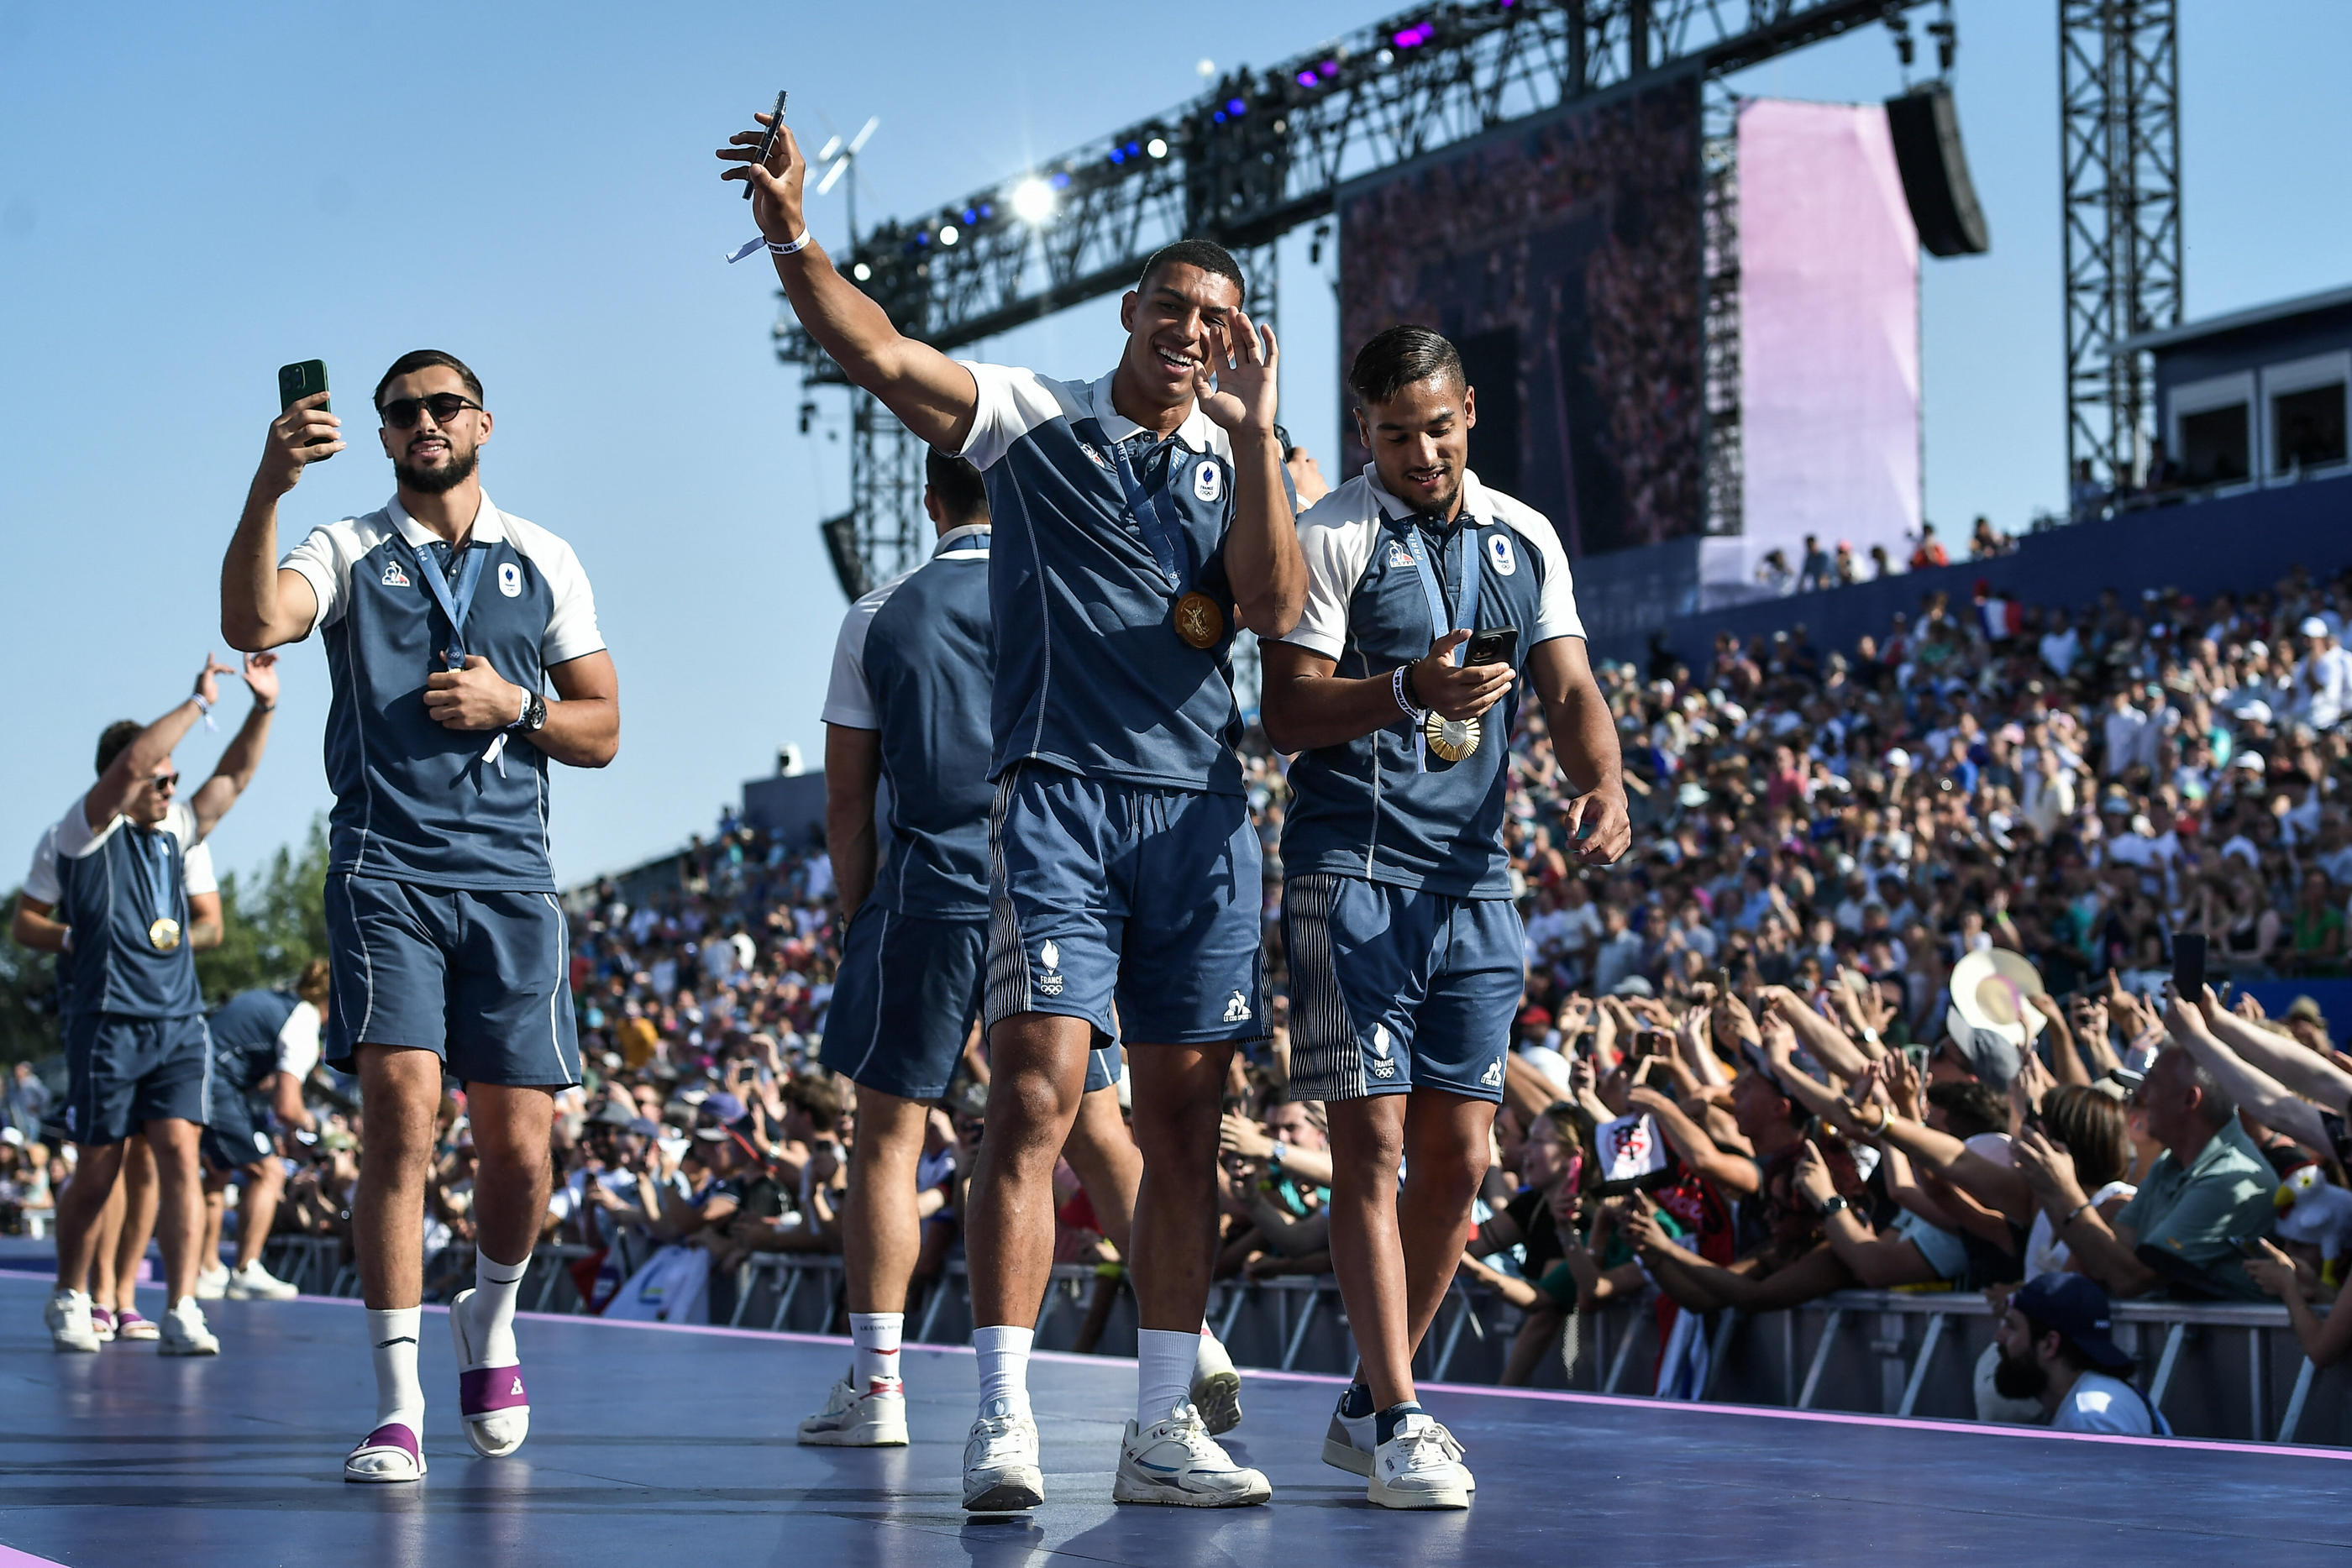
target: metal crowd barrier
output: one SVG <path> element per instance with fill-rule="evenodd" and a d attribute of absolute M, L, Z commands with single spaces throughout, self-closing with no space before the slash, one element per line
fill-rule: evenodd
<path fill-rule="evenodd" d="M 278 1234 L 264 1246 L 263 1262 L 272 1274 L 293 1284 L 304 1294 L 356 1297 L 360 1292 L 359 1271 L 341 1238 Z M 520 1296 L 527 1311 L 579 1313 L 585 1305 L 569 1271 L 570 1263 L 593 1256 L 593 1250 L 582 1245 L 547 1245 L 535 1247 Z M 425 1260 L 425 1279 L 452 1275 L 470 1282 L 475 1253 L 473 1246 L 461 1244 L 438 1249 Z"/>

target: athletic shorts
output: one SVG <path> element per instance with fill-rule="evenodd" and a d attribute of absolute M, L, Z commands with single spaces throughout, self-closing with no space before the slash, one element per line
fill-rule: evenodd
<path fill-rule="evenodd" d="M 573 1005 L 568 984 L 568 930 L 561 904 L 550 893 L 452 890 L 344 873 L 327 878 L 325 903 L 333 990 L 324 1059 L 340 1071 L 355 1071 L 355 1050 L 361 1042 L 432 1051 L 460 1082 L 512 1086 L 571 1086 L 582 1082 Z"/>
<path fill-rule="evenodd" d="M 152 1120 L 180 1120 L 203 1125 L 211 1107 L 211 1042 L 205 1019 L 201 1015 L 160 1019 L 102 1012 L 68 1016 L 64 1030 L 69 1082 L 63 1124 L 73 1141 L 89 1146 L 118 1144 Z"/>
<path fill-rule="evenodd" d="M 986 1011 L 988 1023 L 1030 1012 L 1085 1019 L 1102 1038 L 1155 1044 L 1246 1042 L 1265 1038 L 1260 927 L 1263 896 L 1261 851 L 1244 798 L 1087 779 L 1051 766 L 1030 763 L 1011 768 L 1000 778 L 991 819 L 992 895 Z"/>
<path fill-rule="evenodd" d="M 863 1087 L 912 1101 L 937 1101 L 946 1094 L 982 1002 L 982 977 L 989 922 L 930 919 L 882 909 L 868 902 L 853 918 L 846 936 L 818 1056 L 821 1064 Z M 1119 1046 L 1105 1040 L 1089 1051 L 1086 1092 L 1109 1087 L 1118 1079 Z"/>
<path fill-rule="evenodd" d="M 1524 985 L 1524 936 L 1518 915 L 1508 899 L 1469 899 L 1339 875 L 1315 873 L 1287 879 L 1284 901 L 1285 938 L 1291 973 L 1291 1099 L 1342 1100 L 1433 1087 L 1475 1099 L 1501 1101 L 1510 1032 Z"/>
<path fill-rule="evenodd" d="M 222 1131 L 216 1124 L 206 1124 L 200 1135 L 200 1154 L 205 1168 L 218 1174 L 226 1175 L 276 1155 L 276 1149 L 268 1135 L 256 1128 L 241 1134 Z"/>

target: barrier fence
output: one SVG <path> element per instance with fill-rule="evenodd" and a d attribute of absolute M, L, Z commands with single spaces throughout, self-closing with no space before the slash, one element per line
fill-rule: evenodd
<path fill-rule="evenodd" d="M 1717 1312 L 1683 1333 L 1675 1364 L 1709 1401 L 1801 1409 L 1973 1420 L 1978 1385 L 1995 1325 L 1988 1302 L 1976 1294 L 1850 1291 L 1780 1312 Z M 2118 1302 L 2114 1313 L 2116 1341 L 2139 1360 L 2136 1384 L 2182 1437 L 2352 1447 L 2352 1364 L 2319 1371 L 2303 1354 L 2284 1309 L 2273 1305 Z M 1208 1318 L 1239 1365 L 1339 1375 L 1353 1366 L 1354 1351 L 1336 1281 L 1327 1274 L 1220 1281 L 1213 1290 Z M 1654 1392 L 1672 1311 L 1655 1296 L 1573 1316 L 1547 1339 L 1534 1385 L 1639 1396 Z M 845 1333 L 846 1307 L 842 1260 L 816 1254 L 761 1254 L 709 1284 L 710 1322 L 772 1332 Z M 1069 1263 L 1055 1267 L 1036 1325 L 1038 1348 L 1132 1355 L 1138 1327 L 1133 1296 L 1118 1272 Z M 1432 1382 L 1495 1383 L 1525 1317 L 1487 1291 L 1456 1283 L 1417 1357 L 1416 1375 Z M 972 1328 L 968 1277 L 960 1260 L 909 1298 L 909 1343 L 962 1344 Z M 335 1239 L 276 1238 L 268 1251 L 271 1270 L 314 1294 L 356 1295 L 357 1277 Z M 539 1247 L 521 1294 L 529 1310 L 574 1313 L 586 1310 L 572 1267 L 595 1255 L 584 1246 Z M 471 1249 L 449 1248 L 427 1261 L 426 1275 L 451 1293 L 471 1279 Z"/>

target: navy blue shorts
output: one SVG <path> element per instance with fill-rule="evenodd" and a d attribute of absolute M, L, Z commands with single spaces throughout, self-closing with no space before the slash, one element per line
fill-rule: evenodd
<path fill-rule="evenodd" d="M 1474 900 L 1333 874 L 1307 874 L 1286 880 L 1284 902 L 1285 937 L 1291 975 L 1291 1099 L 1346 1100 L 1432 1087 L 1475 1099 L 1500 1102 L 1510 1033 L 1524 985 L 1524 936 L 1517 914 L 1508 899 Z"/>
<path fill-rule="evenodd" d="M 821 1064 L 863 1087 L 909 1100 L 934 1101 L 945 1096 L 981 1005 L 982 967 L 989 922 L 930 919 L 882 909 L 870 902 L 860 908 L 848 927 L 818 1058 Z M 1119 1046 L 1108 1040 L 1088 1052 L 1087 1092 L 1109 1086 L 1118 1080 Z"/>
<path fill-rule="evenodd" d="M 246 1096 L 231 1092 L 215 1092 L 213 1115 L 200 1135 L 200 1155 L 205 1169 L 226 1175 L 275 1155 L 275 1144 L 262 1128 Z M 237 1107 L 234 1113 L 223 1111 L 224 1103 Z"/>
<path fill-rule="evenodd" d="M 1154 1044 L 1244 1042 L 1265 1038 L 1260 922 L 1264 893 L 1260 846 L 1244 798 L 1093 779 L 1048 766 L 1027 762 L 1001 776 L 991 819 L 992 895 L 986 1011 L 988 1024 L 1031 1011 L 1086 1019 L 1103 1038 Z"/>
<path fill-rule="evenodd" d="M 333 993 L 324 1059 L 340 1071 L 355 1071 L 355 1048 L 362 1043 L 430 1050 L 460 1082 L 511 1086 L 571 1086 L 582 1082 L 576 1025 L 568 982 L 568 931 L 562 910 L 553 894 L 530 892 L 448 890 L 344 873 L 328 877 L 325 902 Z"/>
<path fill-rule="evenodd" d="M 153 1120 L 181 1120 L 203 1125 L 211 1108 L 211 1040 L 204 1015 L 156 1019 L 109 1012 L 68 1016 L 64 1030 L 69 1082 L 63 1124 L 73 1141 L 89 1146 L 118 1144 Z"/>

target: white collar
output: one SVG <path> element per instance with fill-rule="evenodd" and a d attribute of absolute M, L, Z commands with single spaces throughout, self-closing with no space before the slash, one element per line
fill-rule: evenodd
<path fill-rule="evenodd" d="M 1465 468 L 1462 486 L 1462 512 L 1476 526 L 1490 526 L 1496 519 L 1492 506 L 1475 473 Z M 1384 517 L 1398 520 L 1409 519 L 1415 516 L 1412 509 L 1386 488 L 1380 479 L 1375 464 L 1366 463 L 1360 474 Z"/>
<path fill-rule="evenodd" d="M 1092 413 L 1107 439 L 1116 446 L 1145 432 L 1143 428 L 1117 411 L 1112 402 L 1112 388 L 1116 369 L 1089 385 L 1089 398 Z M 1202 411 L 1196 399 L 1173 435 L 1197 455 L 1212 450 L 1213 423 Z"/>
<path fill-rule="evenodd" d="M 950 555 L 986 555 L 992 532 L 991 523 L 960 525 L 940 537 L 933 551 L 933 559 Z"/>
<path fill-rule="evenodd" d="M 401 536 L 414 548 L 420 549 L 434 542 L 447 543 L 439 534 L 421 524 L 407 512 L 396 495 L 386 504 L 385 512 Z M 500 514 L 484 491 L 467 537 L 469 542 L 494 543 L 506 538 Z"/>

